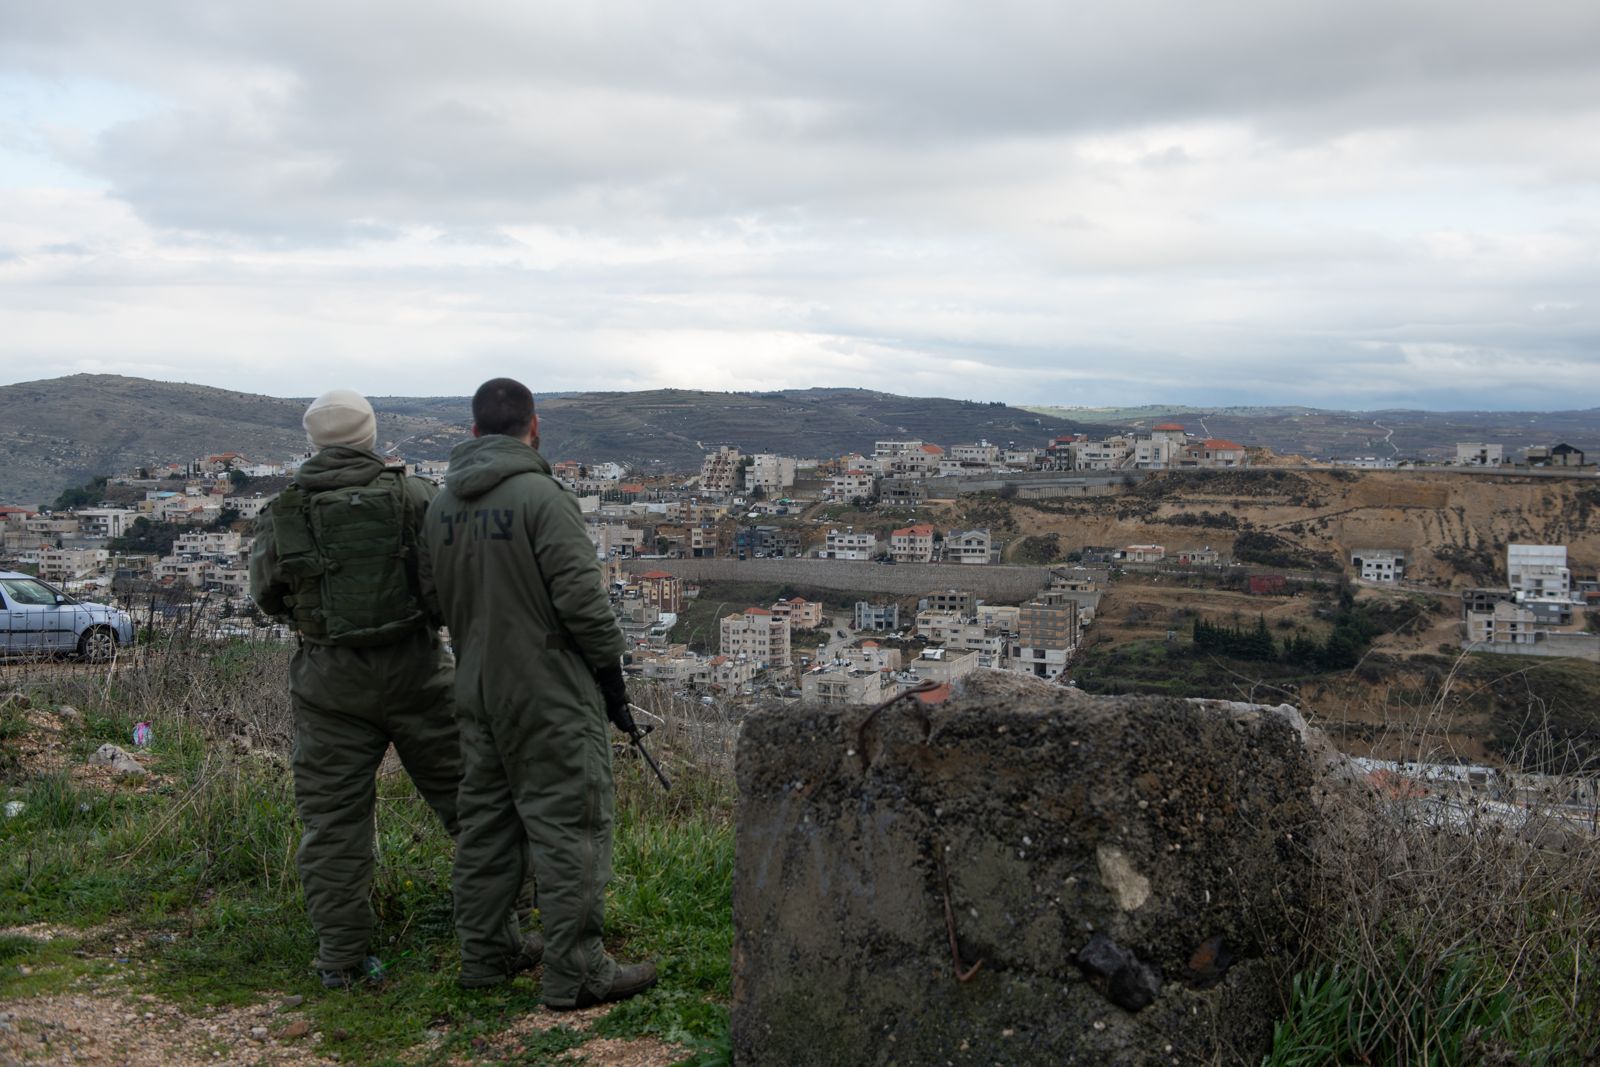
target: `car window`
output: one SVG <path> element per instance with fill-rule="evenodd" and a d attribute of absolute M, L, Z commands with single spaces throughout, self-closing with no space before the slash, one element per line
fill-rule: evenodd
<path fill-rule="evenodd" d="M 56 593 L 43 583 L 35 579 L 0 579 L 0 588 L 4 589 L 7 597 L 13 604 L 24 605 L 56 606 Z"/>

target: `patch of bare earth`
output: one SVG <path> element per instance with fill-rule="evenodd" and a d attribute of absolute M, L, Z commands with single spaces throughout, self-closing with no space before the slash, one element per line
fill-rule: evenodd
<path fill-rule="evenodd" d="M 67 735 L 76 720 L 55 710 L 28 707 L 24 713 L 29 728 L 17 740 L 15 751 L 21 773 L 28 778 L 43 777 L 64 773 L 77 785 L 107 792 L 117 791 L 138 793 L 147 792 L 163 784 L 164 778 L 148 769 L 148 756 L 129 744 L 120 746 L 137 762 L 147 767 L 144 775 L 120 775 L 107 766 L 94 766 L 73 758 L 72 745 Z"/>
<path fill-rule="evenodd" d="M 336 1062 L 321 1053 L 324 1036 L 291 1012 L 278 1012 L 272 1004 L 192 1014 L 153 995 L 106 989 L 84 979 L 72 992 L 0 1001 L 0 1061 L 11 1063 L 62 1063 L 127 1067 L 196 1067 L 219 1064 L 330 1064 Z"/>
<path fill-rule="evenodd" d="M 611 1005 L 575 1011 L 555 1012 L 541 1006 L 532 1010 L 497 1034 L 475 1040 L 471 1051 L 448 1061 L 453 1067 L 462 1067 L 516 1057 L 525 1050 L 531 1039 L 559 1027 L 580 1032 L 586 1031 L 610 1012 Z M 594 1037 L 571 1049 L 572 1056 L 593 1067 L 667 1067 L 682 1060 L 688 1051 L 683 1046 L 666 1043 L 654 1038 L 627 1039 L 610 1037 Z"/>
<path fill-rule="evenodd" d="M 301 1012 L 303 999 L 265 991 L 253 1005 L 200 1011 L 188 1010 L 154 995 L 135 992 L 136 975 L 83 975 L 64 992 L 22 997 L 0 997 L 0 1064 L 54 1063 L 110 1067 L 198 1067 L 222 1064 L 311 1066 L 350 1062 L 349 1053 L 341 1053 L 342 1032 L 325 1033 Z M 559 1026 L 582 1033 L 611 1009 L 606 1006 L 563 1014 L 537 1007 L 498 1033 L 475 1041 L 470 1050 L 448 1062 L 468 1066 L 517 1056 L 534 1036 Z M 682 1059 L 687 1050 L 652 1038 L 629 1039 L 594 1037 L 571 1050 L 594 1067 L 666 1067 Z M 84 933 L 41 924 L 0 932 L 45 939 Z M 418 1062 L 427 1061 L 448 1032 L 439 1029 L 412 1050 Z"/>

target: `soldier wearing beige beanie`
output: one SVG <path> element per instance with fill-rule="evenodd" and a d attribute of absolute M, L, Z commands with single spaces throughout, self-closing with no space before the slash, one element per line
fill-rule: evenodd
<path fill-rule="evenodd" d="M 376 423 L 374 411 L 367 399 L 357 392 L 347 389 L 335 389 L 324 393 L 313 401 L 304 414 L 303 424 L 311 444 L 317 449 L 338 445 L 369 452 L 374 451 L 376 444 Z"/>

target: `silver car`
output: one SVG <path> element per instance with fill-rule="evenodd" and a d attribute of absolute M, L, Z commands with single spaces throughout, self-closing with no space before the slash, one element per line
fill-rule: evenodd
<path fill-rule="evenodd" d="M 89 660 L 102 661 L 111 658 L 119 646 L 132 644 L 135 633 L 133 620 L 127 612 L 106 605 L 81 602 L 34 577 L 18 572 L 0 571 L 0 656 L 46 655 L 75 653 Z"/>

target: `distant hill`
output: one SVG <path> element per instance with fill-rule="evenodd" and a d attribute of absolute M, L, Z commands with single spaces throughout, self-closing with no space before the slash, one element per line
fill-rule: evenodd
<path fill-rule="evenodd" d="M 1499 441 L 1511 455 L 1524 446 L 1564 441 L 1600 456 L 1600 409 L 1545 413 L 1439 412 L 1342 412 L 1293 407 L 1215 408 L 1029 409 L 954 399 L 908 397 L 868 390 L 821 388 L 748 393 L 667 390 L 549 394 L 539 396 L 543 449 L 550 459 L 622 460 L 648 471 L 692 470 L 717 445 L 817 458 L 870 449 L 878 438 L 913 437 L 948 445 L 982 439 L 1039 446 L 1053 436 L 1081 431 L 1099 435 L 1118 427 L 1143 429 L 1173 418 L 1194 432 L 1307 456 L 1447 456 L 1457 441 Z M 262 461 L 280 461 L 306 450 L 300 419 L 308 399 L 270 397 L 194 385 L 106 375 L 78 375 L 0 387 L 0 502 L 39 505 L 98 474 L 124 473 L 146 464 L 185 461 L 228 449 Z M 373 397 L 382 443 L 409 459 L 442 459 L 468 432 L 471 405 L 467 397 Z"/>
<path fill-rule="evenodd" d="M 1097 424 L 1101 433 L 1109 426 L 1148 430 L 1153 424 L 1174 419 L 1193 433 L 1230 439 L 1247 446 L 1264 446 L 1278 453 L 1330 459 L 1364 456 L 1420 458 L 1436 460 L 1453 458 L 1457 442 L 1502 443 L 1508 460 L 1530 445 L 1553 445 L 1564 441 L 1595 457 L 1600 451 L 1600 409 L 1530 412 L 1384 410 L 1360 412 L 1284 406 L 1262 407 L 1227 407 L 1145 406 L 1132 408 L 1028 408 L 1045 415 Z"/>
<path fill-rule="evenodd" d="M 552 459 L 619 460 L 656 470 L 698 469 L 703 454 L 721 444 L 818 458 L 871 448 L 877 438 L 908 435 L 947 444 L 982 439 L 1035 443 L 1088 425 L 1001 405 L 937 398 L 912 398 L 854 389 L 813 389 L 767 393 L 718 393 L 678 390 L 619 393 L 567 393 L 539 397 L 543 449 Z M 200 386 L 107 375 L 78 375 L 0 387 L 0 502 L 39 505 L 99 474 L 122 473 L 147 464 L 185 461 L 228 449 L 262 461 L 283 460 L 306 450 L 301 418 L 308 399 L 268 397 Z M 467 397 L 374 397 L 381 441 L 409 459 L 442 459 L 468 432 L 471 405 Z"/>
<path fill-rule="evenodd" d="M 0 387 L 0 503 L 47 504 L 65 488 L 83 484 L 95 475 L 125 473 L 145 464 L 184 462 L 221 451 L 236 450 L 252 459 L 280 461 L 303 452 L 307 446 L 301 420 L 307 400 L 275 398 L 195 385 L 118 376 L 83 374 Z M 389 441 L 440 430 L 432 420 L 382 415 L 379 435 Z"/>

